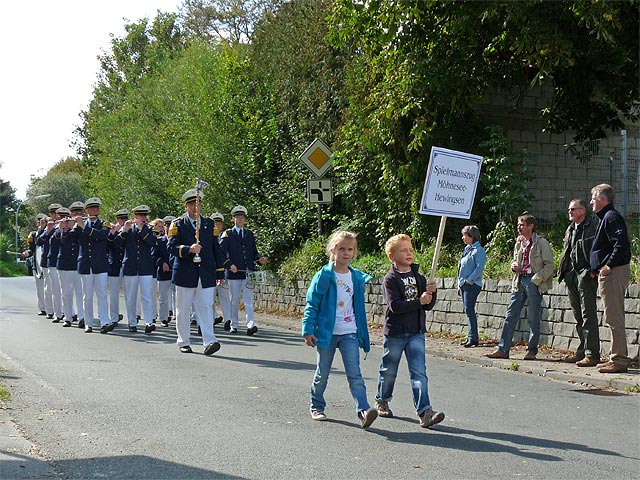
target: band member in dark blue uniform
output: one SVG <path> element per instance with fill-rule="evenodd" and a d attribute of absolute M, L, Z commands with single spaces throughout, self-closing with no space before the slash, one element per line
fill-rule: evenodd
<path fill-rule="evenodd" d="M 127 220 L 119 236 L 124 240 L 124 256 L 122 266 L 122 272 L 124 280 L 125 298 L 127 313 L 127 318 L 130 332 L 137 332 L 136 304 L 139 290 L 143 316 L 145 323 L 145 333 L 150 333 L 156 329 L 153 323 L 153 307 L 154 277 L 155 263 L 151 252 L 156 246 L 156 239 L 147 221 L 150 208 L 146 205 L 139 205 L 133 209 L 134 221 Z"/>
<path fill-rule="evenodd" d="M 237 333 L 238 323 L 238 310 L 240 297 L 242 293 L 246 316 L 247 335 L 252 336 L 259 330 L 254 323 L 253 289 L 247 285 L 247 274 L 256 270 L 256 262 L 263 265 L 267 262 L 266 258 L 261 256 L 258 252 L 253 232 L 243 227 L 247 214 L 247 209 L 241 205 L 237 205 L 231 212 L 235 226 L 225 231 L 222 235 L 222 247 L 225 260 L 224 264 L 226 275 L 226 279 L 229 285 L 231 298 L 230 319 L 225 322 L 225 330 L 229 329 L 233 333 Z"/>
<path fill-rule="evenodd" d="M 59 251 L 57 257 L 56 267 L 61 287 L 62 295 L 62 307 L 64 315 L 64 327 L 72 327 L 72 320 L 77 320 L 78 316 L 74 311 L 74 296 L 76 283 L 80 281 L 77 271 L 77 259 L 79 252 L 79 246 L 77 235 L 71 232 L 71 230 L 75 224 L 75 220 L 70 217 L 71 210 L 63 207 L 57 210 L 58 215 L 62 217 L 58 224 L 54 234 L 59 243 Z M 81 292 L 77 303 L 81 305 L 82 299 Z"/>
<path fill-rule="evenodd" d="M 109 306 L 109 316 L 111 324 L 116 324 L 124 317 L 120 312 L 120 293 L 122 281 L 121 268 L 124 255 L 123 240 L 119 234 L 129 217 L 129 210 L 125 208 L 117 211 L 115 214 L 116 221 L 110 231 L 111 235 L 108 239 L 108 261 L 109 265 L 108 276 Z"/>
<path fill-rule="evenodd" d="M 55 203 L 49 205 L 49 218 L 46 226 L 43 232 L 39 237 L 37 241 L 39 245 L 43 246 L 43 265 L 46 265 L 43 269 L 45 280 L 45 302 L 47 306 L 47 318 L 51 318 L 53 323 L 59 323 L 62 319 L 63 314 L 62 309 L 62 295 L 56 267 L 57 258 L 59 247 L 59 240 L 53 238 L 55 232 L 56 222 L 60 218 L 56 212 L 62 205 Z"/>
<path fill-rule="evenodd" d="M 91 333 L 94 321 L 93 312 L 93 294 L 97 297 L 99 321 L 101 326 L 100 333 L 108 333 L 116 327 L 109 320 L 107 293 L 108 260 L 107 253 L 107 242 L 110 232 L 99 217 L 102 201 L 97 197 L 91 197 L 85 203 L 85 208 L 88 218 L 86 222 L 83 217 L 76 217 L 76 224 L 75 229 L 78 233 L 80 248 L 78 259 L 78 271 L 81 277 L 83 294 L 83 304 L 85 316 L 85 325 L 79 322 L 79 327 L 84 326 L 86 333 Z"/>
<path fill-rule="evenodd" d="M 173 282 L 176 286 L 176 328 L 178 336 L 177 343 L 182 353 L 191 353 L 190 340 L 190 316 L 192 304 L 196 312 L 199 325 L 201 329 L 205 355 L 212 355 L 221 348 L 213 330 L 213 314 L 212 307 L 213 289 L 217 282 L 223 278 L 222 258 L 219 243 L 214 231 L 213 221 L 200 215 L 202 191 L 193 189 L 186 192 L 182 197 L 185 207 L 186 213 L 172 223 L 168 233 L 168 249 L 170 254 L 174 256 L 173 273 Z M 199 226 L 199 235 L 196 236 L 196 227 Z"/>

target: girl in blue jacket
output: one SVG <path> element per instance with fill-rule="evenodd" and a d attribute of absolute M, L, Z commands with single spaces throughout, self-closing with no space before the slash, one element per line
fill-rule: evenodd
<path fill-rule="evenodd" d="M 355 401 L 356 410 L 362 428 L 368 428 L 378 416 L 376 409 L 371 408 L 367 400 L 366 389 L 359 365 L 359 347 L 367 353 L 370 349 L 370 343 L 365 310 L 364 293 L 364 285 L 372 277 L 348 265 L 357 255 L 357 245 L 356 234 L 346 231 L 336 231 L 330 238 L 326 247 L 330 261 L 315 274 L 307 291 L 306 304 L 302 321 L 302 334 L 308 347 L 317 347 L 317 366 L 311 388 L 311 417 L 315 420 L 326 420 L 324 394 L 336 349 L 340 350 L 351 393 Z"/>

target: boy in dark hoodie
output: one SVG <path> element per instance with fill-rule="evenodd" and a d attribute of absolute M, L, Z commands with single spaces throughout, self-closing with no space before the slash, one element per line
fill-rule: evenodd
<path fill-rule="evenodd" d="M 392 237 L 386 242 L 385 251 L 392 264 L 384 279 L 383 292 L 387 306 L 383 330 L 384 338 L 382 359 L 379 371 L 376 400 L 376 408 L 380 417 L 393 417 L 388 403 L 392 399 L 394 386 L 401 357 L 404 351 L 408 365 L 414 403 L 421 427 L 426 428 L 441 422 L 445 416 L 443 412 L 435 412 L 432 408 L 428 393 L 428 379 L 426 373 L 425 353 L 426 311 L 432 309 L 436 300 L 436 284 L 428 281 L 418 270 L 419 266 L 413 263 L 414 255 L 411 239 L 408 235 L 400 234 Z"/>

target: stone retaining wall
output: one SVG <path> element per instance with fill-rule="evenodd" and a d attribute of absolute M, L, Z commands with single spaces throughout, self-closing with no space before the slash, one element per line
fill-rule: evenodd
<path fill-rule="evenodd" d="M 554 282 L 552 290 L 544 295 L 541 332 L 541 343 L 560 349 L 575 349 L 579 342 L 565 287 Z M 434 309 L 427 314 L 427 329 L 432 332 L 446 332 L 465 335 L 467 327 L 466 317 L 463 312 L 462 303 L 456 293 L 454 278 L 438 279 L 438 300 Z M 483 289 L 478 298 L 477 310 L 478 316 L 479 332 L 491 338 L 499 338 L 502 327 L 510 293 L 510 281 L 502 280 L 485 280 Z M 297 314 L 301 315 L 304 309 L 308 282 L 299 280 L 292 285 L 273 280 L 255 285 L 255 308 Z M 626 332 L 630 356 L 637 358 L 639 353 L 640 315 L 640 283 L 629 287 L 625 301 L 626 323 Z M 381 278 L 376 278 L 366 285 L 366 307 L 369 322 L 382 323 L 384 319 L 384 300 L 382 295 Z M 602 303 L 598 298 L 598 312 L 602 353 L 609 353 L 611 338 L 610 329 L 602 322 Z M 515 342 L 528 338 L 528 323 L 524 318 L 520 323 L 514 337 Z"/>

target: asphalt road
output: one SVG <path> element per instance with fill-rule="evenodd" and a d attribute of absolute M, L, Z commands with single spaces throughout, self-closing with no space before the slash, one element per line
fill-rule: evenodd
<path fill-rule="evenodd" d="M 0 379 L 13 394 L 7 411 L 31 450 L 26 456 L 10 448 L 15 436 L 0 438 L 0 478 L 165 479 L 243 478 L 272 479 L 325 478 L 329 479 L 400 478 L 465 479 L 471 478 L 614 479 L 637 478 L 640 467 L 640 396 L 586 390 L 582 387 L 531 376 L 427 356 L 430 398 L 435 409 L 447 412 L 443 423 L 432 429 L 420 429 L 413 410 L 406 363 L 402 363 L 392 407 L 397 417 L 377 420 L 368 431 L 360 429 L 339 356 L 335 360 L 326 395 L 330 422 L 312 422 L 308 412 L 308 392 L 315 365 L 315 351 L 305 346 L 297 331 L 260 325 L 256 337 L 217 331 L 223 348 L 213 357 L 202 356 L 202 346 L 194 342 L 194 354 L 180 354 L 175 344 L 175 329 L 160 327 L 151 335 L 129 333 L 124 325 L 107 335 L 62 327 L 35 315 L 35 291 L 32 278 L 0 279 Z M 370 400 L 373 404 L 380 347 L 374 347 L 362 364 Z"/>

